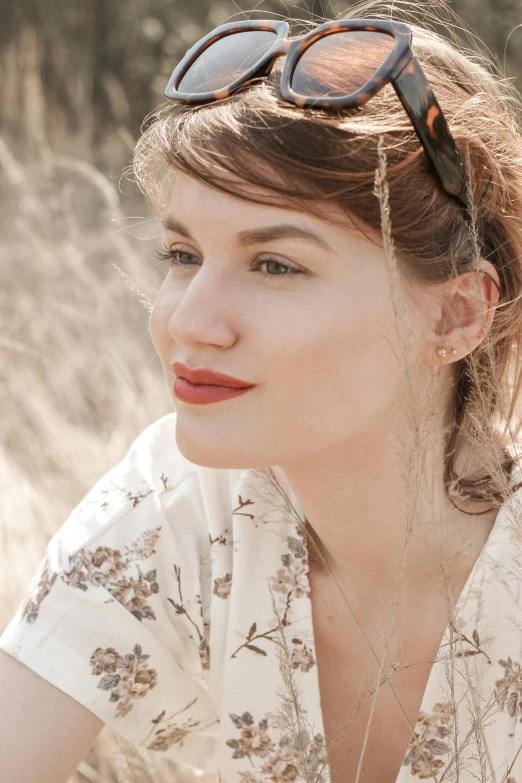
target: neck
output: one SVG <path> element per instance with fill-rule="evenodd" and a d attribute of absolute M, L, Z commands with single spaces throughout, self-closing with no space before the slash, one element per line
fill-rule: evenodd
<path fill-rule="evenodd" d="M 410 588 L 418 592 L 429 592 L 443 573 L 452 573 L 458 583 L 461 574 L 468 574 L 488 536 L 497 511 L 479 516 L 470 515 L 470 511 L 483 512 L 491 505 L 466 509 L 466 513 L 457 510 L 446 495 L 443 483 L 443 416 L 430 437 L 422 440 L 426 447 L 417 449 L 404 436 L 404 428 L 390 429 L 388 414 L 382 422 L 372 423 L 372 431 L 362 430 L 327 453 L 315 453 L 307 460 L 281 467 L 305 514 L 309 540 L 310 567 L 317 574 L 333 575 L 343 583 L 366 591 L 370 588 L 384 595 L 397 584 L 402 573 Z"/>

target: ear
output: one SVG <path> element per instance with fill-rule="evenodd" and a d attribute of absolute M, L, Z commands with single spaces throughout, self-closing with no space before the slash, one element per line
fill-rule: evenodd
<path fill-rule="evenodd" d="M 499 297 L 500 281 L 497 271 L 491 262 L 481 259 L 476 269 L 460 276 L 449 283 L 440 302 L 440 311 L 426 345 L 429 356 L 428 364 L 435 366 L 457 361 L 473 351 L 483 340 L 491 327 Z M 440 356 L 437 352 L 441 347 L 446 350 L 446 356 Z"/>

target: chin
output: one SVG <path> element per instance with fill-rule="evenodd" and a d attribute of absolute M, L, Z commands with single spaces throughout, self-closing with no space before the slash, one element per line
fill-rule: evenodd
<path fill-rule="evenodd" d="M 222 439 L 218 439 L 214 445 L 211 438 L 206 437 L 204 444 L 198 443 L 196 439 L 190 436 L 186 437 L 176 427 L 176 443 L 179 451 L 185 459 L 196 465 L 209 468 L 222 469 L 231 469 L 235 470 L 248 469 L 252 470 L 267 467 L 268 463 L 259 460 L 259 456 L 251 453 L 247 454 L 242 454 L 235 444 L 231 443 L 229 452 Z"/>

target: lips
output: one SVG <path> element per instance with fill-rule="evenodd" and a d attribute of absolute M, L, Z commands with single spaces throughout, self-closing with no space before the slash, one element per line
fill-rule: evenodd
<path fill-rule="evenodd" d="M 192 369 L 179 362 L 175 362 L 172 367 L 177 376 L 186 379 L 194 384 L 212 385 L 223 386 L 233 388 L 247 388 L 256 385 L 213 370 L 209 368 Z"/>

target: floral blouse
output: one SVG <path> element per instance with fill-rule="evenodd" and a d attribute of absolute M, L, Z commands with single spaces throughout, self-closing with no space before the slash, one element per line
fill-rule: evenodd
<path fill-rule="evenodd" d="M 176 412 L 151 424 L 138 436 L 123 459 L 92 488 L 53 537 L 23 601 L 0 638 L 0 647 L 93 712 L 109 727 L 145 749 L 158 752 L 208 779 L 223 783 L 280 783 L 329 780 L 313 631 L 307 543 L 300 523 L 305 520 L 296 497 L 278 467 L 272 469 L 284 492 L 282 498 L 263 470 L 212 469 L 192 464 L 180 454 L 175 441 Z M 487 541 L 462 592 L 431 671 L 415 729 L 396 783 L 430 779 L 436 781 L 522 783 L 522 534 L 522 491 L 518 489 L 501 508 Z M 299 695 L 300 715 L 293 715 L 287 687 L 289 674 Z"/>

